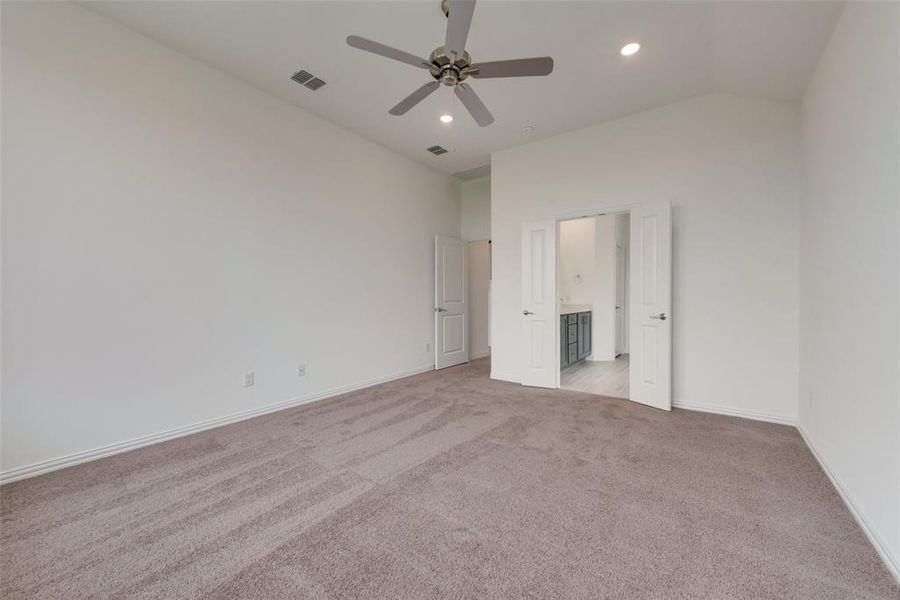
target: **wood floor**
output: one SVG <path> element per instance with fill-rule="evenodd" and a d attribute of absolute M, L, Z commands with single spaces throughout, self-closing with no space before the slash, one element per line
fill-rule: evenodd
<path fill-rule="evenodd" d="M 629 354 L 623 354 L 613 361 L 582 361 L 566 369 L 561 372 L 561 388 L 570 390 L 585 392 L 616 398 L 629 398 Z"/>

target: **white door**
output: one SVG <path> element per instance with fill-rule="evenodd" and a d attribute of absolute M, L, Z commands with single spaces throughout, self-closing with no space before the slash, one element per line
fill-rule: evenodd
<path fill-rule="evenodd" d="M 625 258 L 625 250 L 622 246 L 616 245 L 616 277 L 615 310 L 615 357 L 624 353 L 625 341 L 625 294 L 626 284 L 625 267 L 626 263 Z"/>
<path fill-rule="evenodd" d="M 522 235 L 522 287 L 521 292 L 522 348 L 523 356 L 522 385 L 552 388 L 558 387 L 559 362 L 558 348 L 559 319 L 556 298 L 556 275 L 557 225 L 556 220 L 523 224 Z"/>
<path fill-rule="evenodd" d="M 631 250 L 630 254 L 631 284 L 630 305 L 630 400 L 665 410 L 671 410 L 671 259 L 672 238 L 671 207 L 668 201 L 645 202 L 631 212 L 630 229 Z"/>
<path fill-rule="evenodd" d="M 458 239 L 435 236 L 435 368 L 439 369 L 468 362 L 468 342 L 467 338 L 468 326 L 467 301 L 466 248 L 465 243 Z"/>

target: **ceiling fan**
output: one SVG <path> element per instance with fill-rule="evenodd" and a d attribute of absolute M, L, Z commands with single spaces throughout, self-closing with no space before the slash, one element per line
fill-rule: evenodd
<path fill-rule="evenodd" d="M 448 21 L 444 46 L 436 48 L 427 60 L 377 42 L 353 35 L 347 37 L 347 43 L 352 47 L 376 54 L 427 70 L 434 79 L 419 88 L 390 109 L 389 113 L 396 116 L 403 115 L 437 89 L 442 84 L 454 88 L 454 92 L 480 127 L 489 126 L 495 119 L 470 86 L 463 81 L 468 77 L 479 78 L 491 78 L 541 76 L 549 75 L 553 69 L 553 59 L 549 57 L 540 57 L 473 63 L 465 47 L 475 6 L 475 0 L 443 0 L 441 4 Z"/>

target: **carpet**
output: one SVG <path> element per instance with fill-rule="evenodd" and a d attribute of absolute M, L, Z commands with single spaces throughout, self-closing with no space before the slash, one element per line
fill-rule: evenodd
<path fill-rule="evenodd" d="M 625 401 L 575 392 L 535 389 L 488 379 L 489 362 L 483 361 L 395 381 L 317 403 L 286 410 L 0 487 L 2 598 L 103 599 L 500 598 L 842 598 L 900 598 L 900 591 L 793 427 L 681 410 L 666 413 Z"/>

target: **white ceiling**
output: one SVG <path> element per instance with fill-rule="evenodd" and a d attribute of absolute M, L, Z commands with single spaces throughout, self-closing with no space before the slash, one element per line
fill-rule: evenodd
<path fill-rule="evenodd" d="M 668 2 L 480 1 L 476 7 L 467 48 L 474 62 L 546 55 L 555 58 L 555 71 L 548 77 L 470 81 L 497 121 L 487 128 L 479 128 L 457 103 L 455 121 L 447 127 L 437 117 L 451 108 L 452 92 L 445 86 L 401 118 L 388 115 L 388 109 L 430 78 L 423 70 L 351 48 L 344 42 L 348 34 L 361 35 L 424 57 L 443 42 L 446 21 L 438 0 L 407 2 L 382 1 L 215 2 L 203 1 L 138 1 L 87 2 L 84 6 L 409 157 L 449 174 L 489 164 L 491 152 L 712 91 L 723 91 L 787 101 L 800 99 L 833 26 L 841 5 L 833 2 L 799 1 Z M 288 79 L 302 67 L 328 82 L 324 88 L 314 93 Z M 643 49 L 634 57 L 620 57 L 618 49 L 628 41 L 640 41 Z M 436 158 L 424 150 L 437 143 L 453 151 Z M 521 132 L 526 123 L 536 126 L 531 134 Z"/>

